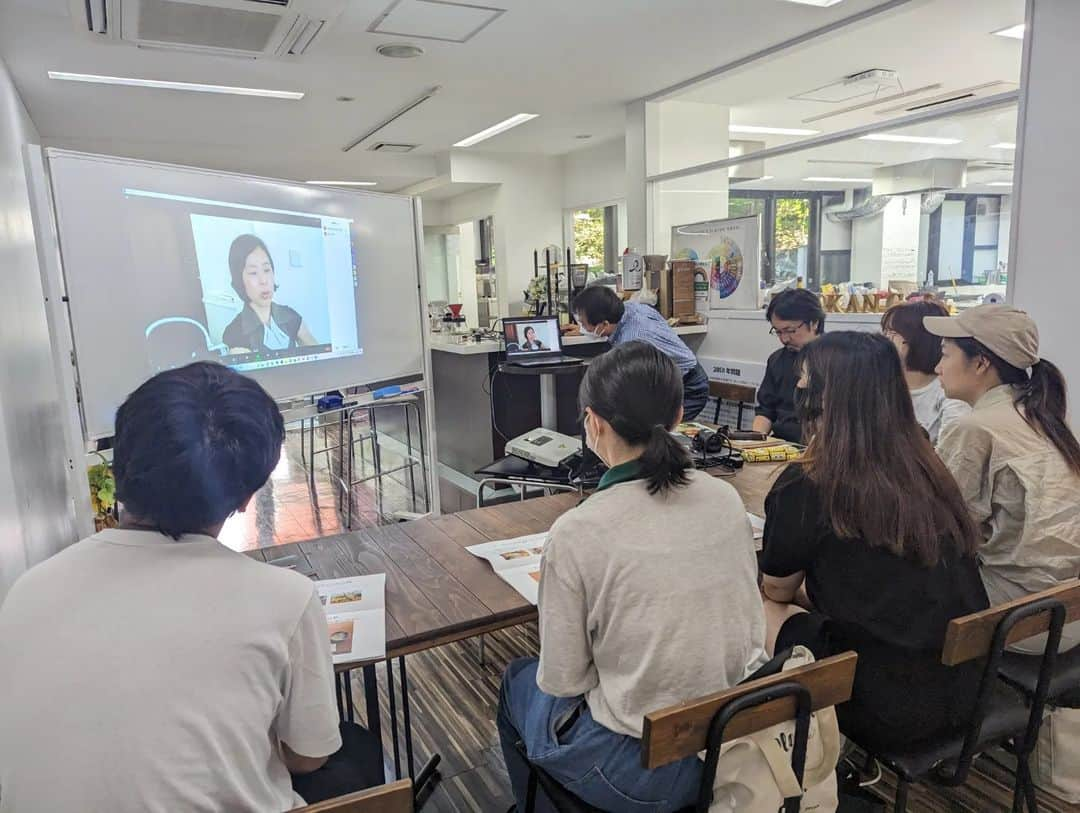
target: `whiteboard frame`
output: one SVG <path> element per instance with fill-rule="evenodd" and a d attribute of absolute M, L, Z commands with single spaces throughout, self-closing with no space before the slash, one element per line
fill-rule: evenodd
<path fill-rule="evenodd" d="M 80 392 L 78 356 L 67 297 L 67 288 L 49 160 L 54 156 L 69 156 L 216 176 L 225 176 L 302 188 L 307 186 L 295 181 L 217 170 L 27 144 L 25 148 L 26 170 L 55 371 L 64 404 L 64 433 L 68 456 L 68 479 L 75 506 L 76 523 L 81 537 L 93 534 L 93 518 L 85 472 L 88 458 L 101 436 L 89 437 Z M 439 514 L 437 455 L 428 333 L 426 279 L 423 270 L 423 234 L 421 205 L 419 197 L 386 193 L 359 192 L 342 188 L 334 191 L 345 195 L 395 197 L 409 200 L 413 211 L 413 229 L 416 248 L 414 272 L 417 284 L 416 316 L 420 329 L 420 370 L 403 372 L 402 376 L 419 376 L 423 387 L 418 395 L 422 400 L 425 425 L 428 476 L 426 486 L 429 510 Z M 365 386 L 376 382 L 341 382 L 340 387 Z M 300 398 L 325 392 L 321 390 L 313 393 L 297 393 L 289 398 Z"/>

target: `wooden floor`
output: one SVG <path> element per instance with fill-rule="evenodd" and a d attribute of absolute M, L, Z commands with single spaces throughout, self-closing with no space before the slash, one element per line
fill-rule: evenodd
<path fill-rule="evenodd" d="M 494 725 L 500 679 L 507 663 L 517 657 L 537 655 L 539 645 L 535 624 L 528 624 L 486 636 L 485 664 L 480 665 L 478 642 L 464 641 L 407 657 L 416 765 L 418 769 L 434 751 L 441 753 L 440 780 L 422 806 L 425 813 L 459 812 L 502 813 L 513 803 Z M 331 484 L 328 467 L 338 462 L 328 454 L 318 457 L 313 484 L 301 462 L 298 434 L 291 431 L 283 451 L 282 460 L 267 486 L 258 493 L 251 511 L 231 519 L 221 539 L 236 550 L 251 550 L 339 533 L 344 530 L 338 508 L 342 506 L 342 491 Z M 914 813 L 1008 811 L 1011 801 L 1011 777 L 991 760 L 982 759 L 965 787 L 946 790 L 916 787 L 911 790 L 908 809 Z M 393 511 L 411 508 L 411 497 L 406 478 L 399 474 L 384 480 L 380 515 L 378 495 L 372 483 L 353 488 L 354 529 L 383 523 Z M 378 668 L 387 776 L 392 777 L 393 756 L 385 667 Z M 1080 813 L 1080 805 L 1070 805 L 1040 793 L 1040 811 Z M 891 801 L 895 779 L 887 773 L 871 790 Z M 356 673 L 353 690 L 358 710 L 364 708 L 360 673 Z M 359 471 L 370 472 L 370 459 L 357 460 Z M 391 455 L 383 461 L 388 468 L 397 463 Z M 404 739 L 398 742 L 404 760 Z"/>

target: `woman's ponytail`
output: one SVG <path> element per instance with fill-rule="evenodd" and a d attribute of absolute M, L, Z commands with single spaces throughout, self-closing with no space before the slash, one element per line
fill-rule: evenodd
<path fill-rule="evenodd" d="M 581 384 L 579 398 L 582 410 L 589 409 L 607 421 L 614 432 L 628 444 L 643 451 L 637 459 L 638 476 L 645 481 L 650 495 L 662 494 L 672 487 L 689 484 L 688 471 L 693 467 L 689 455 L 669 433 L 682 415 L 683 397 L 682 374 L 673 361 L 654 346 L 640 341 L 633 341 L 618 345 L 592 360 Z"/>
<path fill-rule="evenodd" d="M 683 446 L 674 439 L 667 428 L 660 424 L 655 424 L 652 429 L 644 451 L 639 459 L 640 473 L 647 482 L 647 487 L 650 494 L 664 493 L 671 487 L 686 485 L 689 481 L 687 472 L 693 465 Z"/>
<path fill-rule="evenodd" d="M 1067 397 L 1065 380 L 1059 369 L 1050 362 L 1041 359 L 1032 366 L 1030 376 L 1022 386 L 1018 403 L 1023 406 L 1026 420 L 1058 449 L 1073 472 L 1080 476 L 1080 443 L 1067 424 Z"/>

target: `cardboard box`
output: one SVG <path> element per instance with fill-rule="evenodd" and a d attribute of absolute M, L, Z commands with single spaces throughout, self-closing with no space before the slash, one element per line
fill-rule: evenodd
<path fill-rule="evenodd" d="M 672 262 L 671 275 L 671 311 L 670 316 L 679 318 L 696 315 L 696 305 L 694 287 L 694 280 L 695 262 L 687 260 L 681 260 Z"/>

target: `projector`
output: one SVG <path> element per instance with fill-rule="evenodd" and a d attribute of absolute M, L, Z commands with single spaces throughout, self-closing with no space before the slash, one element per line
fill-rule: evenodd
<path fill-rule="evenodd" d="M 521 435 L 507 442 L 506 453 L 552 468 L 557 468 L 581 451 L 581 440 L 551 430 L 540 428 Z"/>

